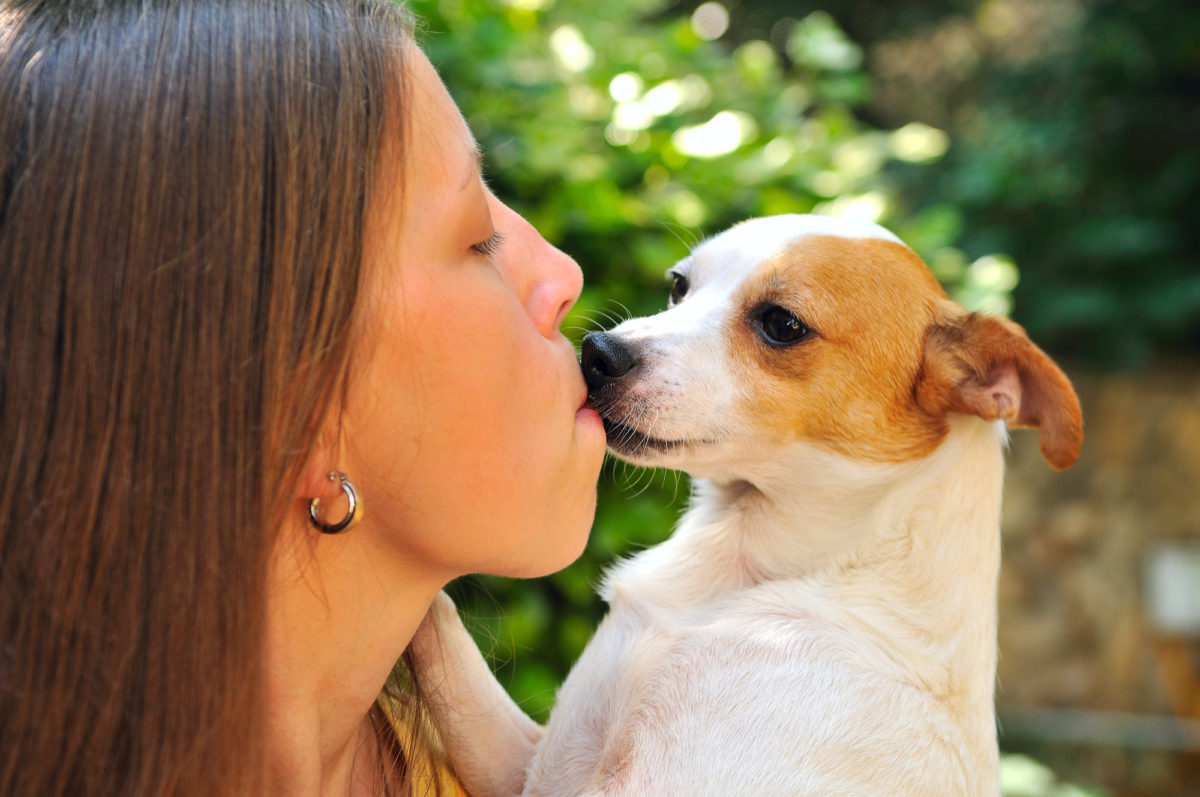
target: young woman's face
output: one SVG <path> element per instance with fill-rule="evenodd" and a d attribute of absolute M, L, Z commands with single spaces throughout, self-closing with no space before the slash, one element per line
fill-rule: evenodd
<path fill-rule="evenodd" d="M 394 183 L 386 177 L 368 222 L 362 321 L 342 427 L 343 467 L 358 488 L 365 515 L 361 533 L 375 534 L 416 565 L 450 577 L 474 571 L 517 576 L 541 575 L 567 565 L 581 553 L 594 512 L 595 484 L 606 445 L 601 420 L 586 404 L 586 389 L 572 347 L 558 329 L 582 287 L 578 264 L 546 242 L 525 220 L 494 197 L 482 181 L 475 141 L 427 58 L 414 46 L 407 52 L 409 132 L 403 149 L 386 147 L 382 173 L 394 174 L 394 158 L 404 157 L 404 171 Z"/>

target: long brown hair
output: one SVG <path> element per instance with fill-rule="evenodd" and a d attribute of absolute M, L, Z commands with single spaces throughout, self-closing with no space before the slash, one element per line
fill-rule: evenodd
<path fill-rule="evenodd" d="M 399 65 L 408 19 L 385 0 L 5 0 L 0 15 L 0 447 L 8 461 L 0 480 L 0 794 L 208 794 L 257 792 L 262 772 L 261 668 L 265 559 L 284 512 L 296 510 L 289 492 L 320 419 L 335 408 L 345 374 L 362 254 L 363 222 L 380 140 L 402 116 Z"/>

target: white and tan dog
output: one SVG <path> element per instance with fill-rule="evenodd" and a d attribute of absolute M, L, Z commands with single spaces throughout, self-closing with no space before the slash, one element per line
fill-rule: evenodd
<path fill-rule="evenodd" d="M 922 261 L 887 230 L 867 223 L 794 215 L 750 220 L 702 244 L 674 269 L 671 308 L 653 317 L 632 319 L 584 341 L 583 365 L 596 408 L 607 421 L 611 450 L 633 463 L 685 470 L 696 479 L 690 508 L 669 540 L 614 567 L 602 589 L 611 610 L 567 679 L 544 732 L 504 696 L 445 600 L 438 604 L 415 642 L 416 656 L 454 763 L 475 795 L 992 795 L 997 793 L 997 746 L 993 704 L 1004 425 L 1039 427 L 1041 451 L 1055 469 L 1073 464 L 1083 439 L 1079 403 L 1065 375 L 1014 323 L 967 312 L 949 300 Z"/>

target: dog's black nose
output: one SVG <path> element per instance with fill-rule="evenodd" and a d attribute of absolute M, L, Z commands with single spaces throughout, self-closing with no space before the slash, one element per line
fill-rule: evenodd
<path fill-rule="evenodd" d="M 590 391 L 595 391 L 606 385 L 619 379 L 631 370 L 636 362 L 634 355 L 618 338 L 602 332 L 588 334 L 582 342 L 581 361 L 584 377 Z"/>

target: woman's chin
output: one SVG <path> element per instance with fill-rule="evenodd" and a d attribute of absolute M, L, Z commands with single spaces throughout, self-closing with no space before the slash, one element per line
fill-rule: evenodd
<path fill-rule="evenodd" d="M 585 552 L 595 512 L 596 494 L 594 487 L 588 496 L 580 499 L 579 504 L 573 505 L 571 514 L 576 516 L 569 521 L 562 522 L 547 536 L 542 544 L 531 541 L 529 546 L 523 550 L 516 552 L 514 572 L 499 574 L 517 578 L 539 578 L 555 573 L 573 564 Z"/>

